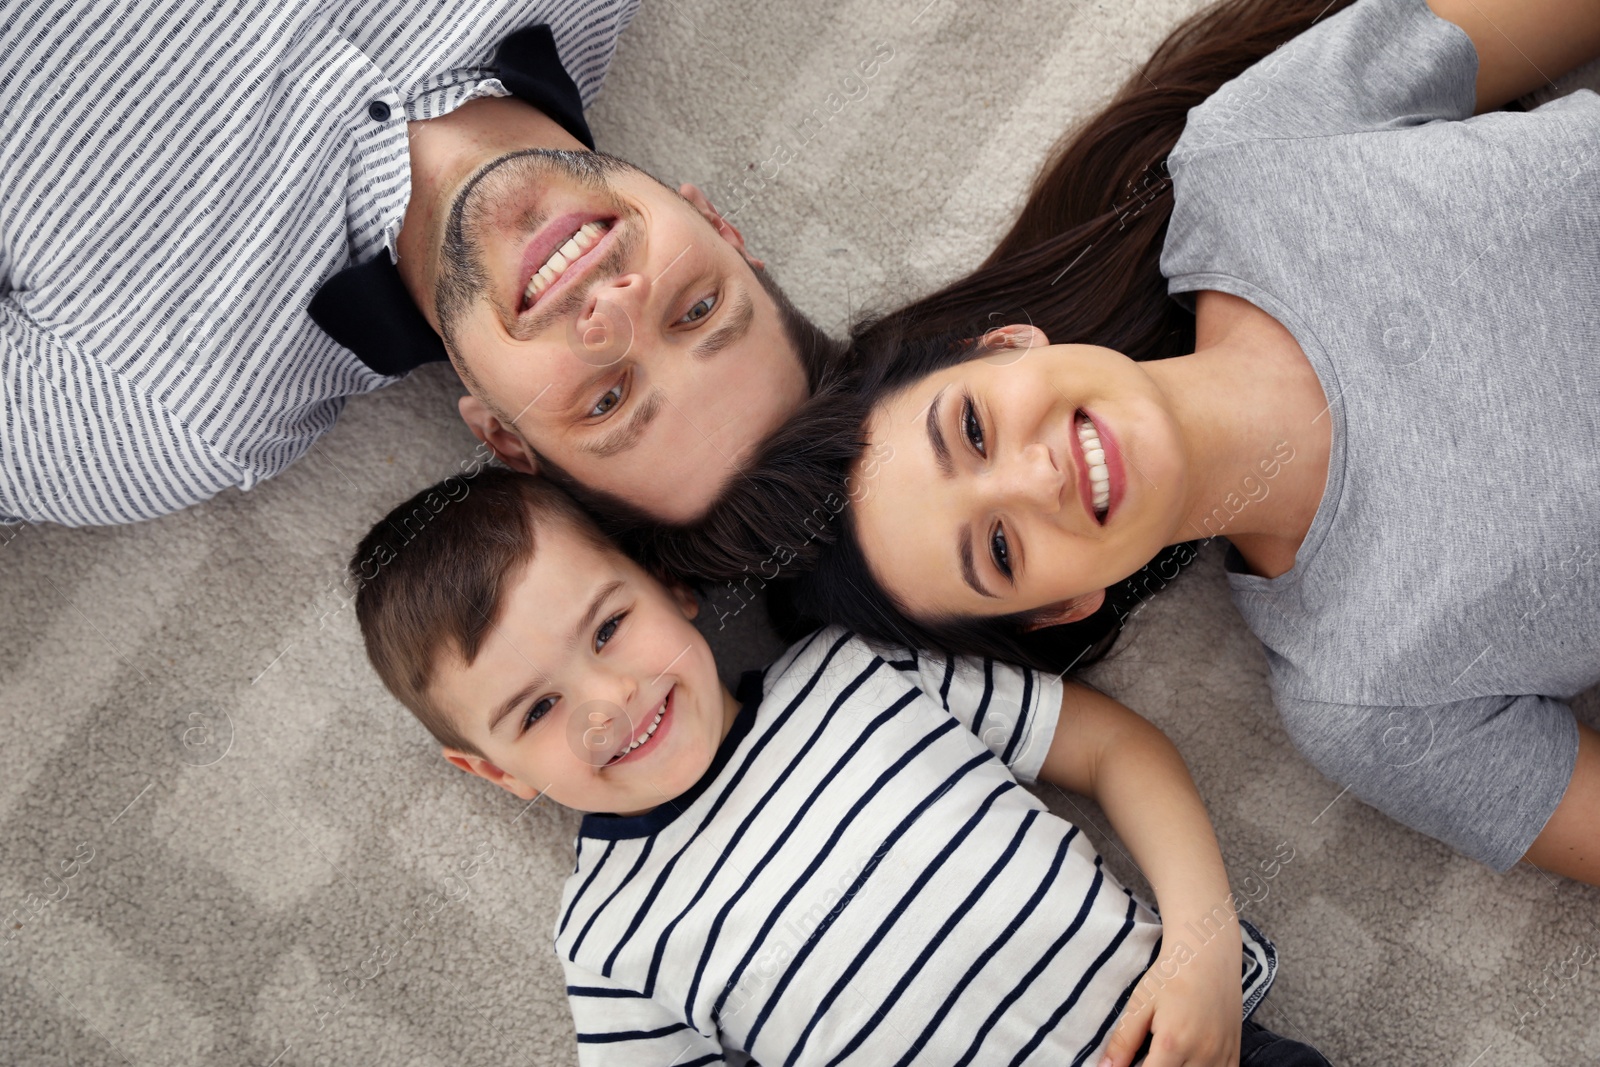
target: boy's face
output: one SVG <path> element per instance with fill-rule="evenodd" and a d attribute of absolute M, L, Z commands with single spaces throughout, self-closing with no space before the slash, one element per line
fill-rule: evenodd
<path fill-rule="evenodd" d="M 683 793 L 706 772 L 739 707 L 720 682 L 709 645 L 690 622 L 698 609 L 691 591 L 666 587 L 618 551 L 594 547 L 562 517 L 539 522 L 534 559 L 511 578 L 500 614 L 470 667 L 453 651 L 444 655 L 429 693 L 465 737 L 479 747 L 482 757 L 445 748 L 446 759 L 529 800 L 540 794 L 578 811 L 634 814 L 649 810 Z"/>

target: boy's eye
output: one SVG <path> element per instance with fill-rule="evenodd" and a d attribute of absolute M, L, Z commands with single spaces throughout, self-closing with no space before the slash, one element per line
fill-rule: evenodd
<path fill-rule="evenodd" d="M 627 612 L 621 612 L 604 621 L 595 632 L 595 646 L 597 653 L 613 637 L 620 623 L 626 616 Z"/>
<path fill-rule="evenodd" d="M 981 457 L 986 455 L 984 447 L 984 438 L 982 428 L 977 419 L 974 406 L 970 397 L 965 397 L 963 401 L 962 414 L 962 429 L 969 442 Z"/>
<path fill-rule="evenodd" d="M 991 556 L 997 568 L 1009 581 L 1012 577 L 1012 573 L 1008 542 L 1003 528 L 997 525 L 991 536 Z"/>
<path fill-rule="evenodd" d="M 689 324 L 700 320 L 709 315 L 716 305 L 716 297 L 706 297 L 696 302 L 679 321 L 680 324 Z"/>
<path fill-rule="evenodd" d="M 538 721 L 553 708 L 557 701 L 557 697 L 544 697 L 535 702 L 530 708 L 523 722 L 523 730 L 525 731 Z"/>
<path fill-rule="evenodd" d="M 606 392 L 596 403 L 589 413 L 589 417 L 598 417 L 607 414 L 619 404 L 622 397 L 622 383 L 618 383 Z"/>

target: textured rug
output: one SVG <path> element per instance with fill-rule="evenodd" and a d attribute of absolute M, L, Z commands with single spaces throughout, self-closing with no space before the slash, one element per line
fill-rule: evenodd
<path fill-rule="evenodd" d="M 476 443 L 453 415 L 458 383 L 438 364 L 385 392 L 351 402 L 337 429 L 282 478 L 161 521 L 118 529 L 0 528 L 0 913 L 0 1061 L 18 1064 L 572 1064 L 576 1051 L 551 937 L 559 886 L 570 869 L 576 817 L 542 802 L 530 807 L 452 769 L 368 671 L 341 581 L 341 565 L 361 533 L 395 502 L 471 458 Z M 1189 0 L 967 4 L 952 0 L 821 0 L 757 5 L 735 0 L 651 0 L 626 35 L 592 122 L 602 145 L 672 182 L 701 182 L 805 308 L 836 333 L 852 315 L 949 279 L 979 259 L 1001 230 L 1048 145 L 1074 119 L 1095 109 L 1194 3 Z M 1376 814 L 1321 777 L 1294 753 L 1270 707 L 1261 652 L 1229 604 L 1216 549 L 1138 615 L 1122 650 L 1091 677 L 1169 731 L 1186 756 L 1211 808 L 1246 915 L 1277 941 L 1283 967 L 1260 1019 L 1323 1048 L 1335 1063 L 1563 1067 L 1600 1060 L 1600 892 L 1522 868 L 1499 876 Z M 757 606 L 719 630 L 712 609 L 705 626 L 730 678 L 779 650 Z M 1093 807 L 1046 788 L 1052 807 L 1090 830 L 1120 877 L 1138 881 Z M 1559 86 L 1600 85 L 1595 66 Z M 1580 716 L 1596 722 L 1600 698 L 1580 699 Z"/>

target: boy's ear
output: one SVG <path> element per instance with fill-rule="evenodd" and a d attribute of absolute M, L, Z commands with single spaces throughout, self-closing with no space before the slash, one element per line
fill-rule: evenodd
<path fill-rule="evenodd" d="M 741 233 L 717 211 L 701 189 L 694 185 L 686 183 L 680 186 L 678 191 L 717 231 L 719 235 L 741 253 L 755 269 L 764 269 L 764 262 L 753 257 L 748 253 Z"/>
<path fill-rule="evenodd" d="M 1091 593 L 1053 605 L 1041 610 L 1038 617 L 1024 626 L 1024 630 L 1029 632 L 1054 626 L 1080 621 L 1097 612 L 1105 601 L 1105 590 L 1098 590 Z"/>
<path fill-rule="evenodd" d="M 503 788 L 524 800 L 531 801 L 539 795 L 539 791 L 518 780 L 485 758 L 464 753 L 450 747 L 443 747 L 440 752 L 448 762 L 466 772 L 475 775 Z"/>
<path fill-rule="evenodd" d="M 692 620 L 697 617 L 699 610 L 699 602 L 695 591 L 687 584 L 677 578 L 660 578 L 686 618 Z"/>
<path fill-rule="evenodd" d="M 539 461 L 537 455 L 514 429 L 505 426 L 483 401 L 470 393 L 459 398 L 458 409 L 462 418 L 474 435 L 491 449 L 498 458 L 509 467 L 526 474 L 539 474 Z"/>

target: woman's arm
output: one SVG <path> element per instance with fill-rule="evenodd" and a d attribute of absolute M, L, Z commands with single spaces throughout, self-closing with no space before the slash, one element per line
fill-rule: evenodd
<path fill-rule="evenodd" d="M 1165 931 L 1161 958 L 1143 977 L 1131 997 L 1108 1048 L 1108 1061 L 1122 1067 L 1131 1061 L 1147 1029 L 1154 1033 L 1147 1065 L 1238 1063 L 1241 1010 L 1241 941 L 1233 900 L 1212 824 L 1181 756 L 1162 731 L 1118 702 L 1085 686 L 1069 683 L 1063 687 L 1061 717 L 1039 777 L 1097 801 L 1155 892 Z"/>
<path fill-rule="evenodd" d="M 1479 68 L 1476 86 L 1476 113 L 1481 114 L 1495 109 L 1550 82 L 1600 55 L 1600 0 L 1426 0 L 1434 14 L 1459 26 L 1469 37 L 1478 53 Z"/>

